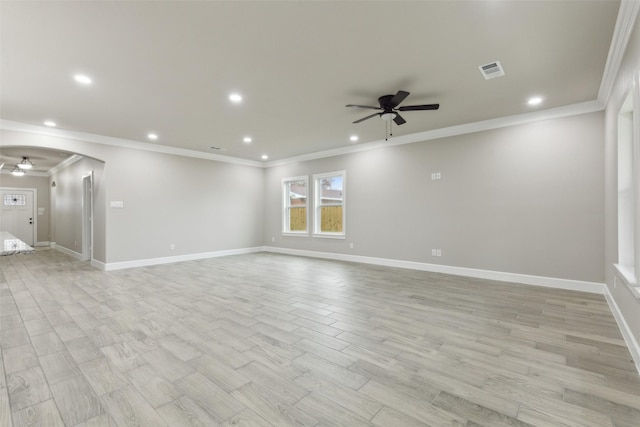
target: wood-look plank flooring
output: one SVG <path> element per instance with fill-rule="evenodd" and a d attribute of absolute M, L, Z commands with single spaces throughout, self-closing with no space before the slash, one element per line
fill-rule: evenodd
<path fill-rule="evenodd" d="M 605 300 L 599 295 L 407 270 L 262 253 L 108 272 L 99 271 L 54 250 L 44 249 L 32 254 L 0 258 L 0 427 L 49 426 L 329 426 L 640 426 L 640 378 Z"/>

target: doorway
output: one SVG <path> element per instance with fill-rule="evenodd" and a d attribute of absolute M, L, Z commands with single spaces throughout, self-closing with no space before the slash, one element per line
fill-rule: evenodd
<path fill-rule="evenodd" d="M 0 204 L 1 208 L 0 221 L 0 230 L 8 232 L 32 247 L 35 241 L 36 218 L 35 213 L 36 208 L 35 204 L 37 189 L 8 188 L 4 187 L 0 189 Z"/>
<path fill-rule="evenodd" d="M 93 256 L 93 170 L 83 177 L 82 196 L 82 260 L 87 261 L 92 260 Z"/>

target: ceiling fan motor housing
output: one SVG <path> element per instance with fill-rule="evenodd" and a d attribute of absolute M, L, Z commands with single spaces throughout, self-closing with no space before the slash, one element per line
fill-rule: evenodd
<path fill-rule="evenodd" d="M 379 100 L 380 107 L 384 109 L 385 111 L 389 111 L 394 110 L 392 109 L 398 105 L 392 105 L 392 100 L 394 97 L 394 95 L 385 95 L 380 97 L 379 96 L 378 102 Z"/>

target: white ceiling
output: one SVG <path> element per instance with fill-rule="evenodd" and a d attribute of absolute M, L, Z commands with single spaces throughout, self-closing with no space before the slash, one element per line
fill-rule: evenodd
<path fill-rule="evenodd" d="M 574 104 L 597 99 L 619 6 L 619 1 L 357 1 L 315 2 L 311 1 L 91 2 L 1 2 L 0 118 L 35 125 L 53 119 L 59 128 L 144 142 L 149 131 L 159 134 L 158 144 L 258 161 L 263 153 L 272 161 L 352 145 L 348 137 L 358 135 L 360 144 L 385 138 L 385 122 L 376 117 L 356 125 L 351 122 L 374 111 L 344 108 L 345 104 L 377 105 L 377 97 L 405 90 L 412 93 L 402 105 L 440 103 L 440 110 L 402 113 L 407 123 L 392 130 L 396 137 L 450 126 Z M 506 71 L 505 77 L 485 81 L 477 67 L 499 59 Z M 72 79 L 75 73 L 90 75 L 95 83 L 84 88 Z M 545 98 L 539 107 L 529 107 L 525 101 L 534 94 Z M 242 93 L 244 101 L 236 106 L 227 100 L 230 92 Z M 254 139 L 250 145 L 241 140 L 247 135 Z M 223 147 L 224 152 L 211 151 L 210 146 Z"/>

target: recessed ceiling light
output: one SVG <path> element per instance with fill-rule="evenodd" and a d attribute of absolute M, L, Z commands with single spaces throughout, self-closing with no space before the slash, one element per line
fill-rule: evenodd
<path fill-rule="evenodd" d="M 232 93 L 229 97 L 229 100 L 235 103 L 238 103 L 242 101 L 242 96 L 236 93 Z"/>
<path fill-rule="evenodd" d="M 158 139 L 158 135 L 154 133 L 150 133 L 147 135 L 148 139 L 152 140 L 156 140 Z"/>
<path fill-rule="evenodd" d="M 264 154 L 261 156 L 262 160 L 266 160 L 268 159 L 268 155 Z"/>
<path fill-rule="evenodd" d="M 243 142 L 247 143 L 251 143 L 252 142 L 252 138 L 247 136 L 248 137 L 244 137 L 243 140 Z"/>
<path fill-rule="evenodd" d="M 51 127 L 55 127 L 58 125 L 55 122 L 51 121 L 45 121 L 44 124 L 46 126 Z"/>
<path fill-rule="evenodd" d="M 357 135 L 353 135 L 350 137 L 350 141 L 354 142 L 358 141 L 358 137 Z"/>
<path fill-rule="evenodd" d="M 78 83 L 85 85 L 88 85 L 92 83 L 92 79 L 85 75 L 77 74 L 75 75 L 74 76 L 74 80 Z"/>
<path fill-rule="evenodd" d="M 537 96 L 531 98 L 527 101 L 528 105 L 537 105 L 541 104 L 543 99 L 541 97 Z"/>

